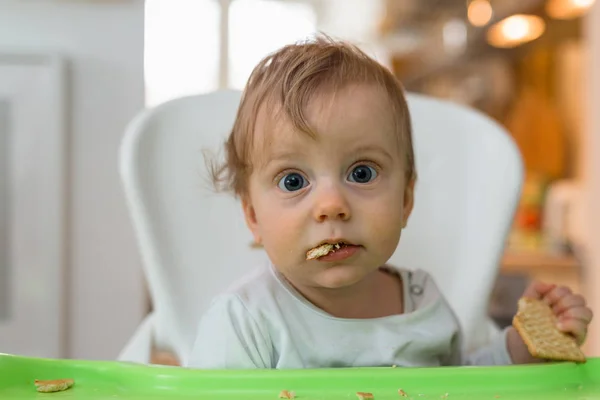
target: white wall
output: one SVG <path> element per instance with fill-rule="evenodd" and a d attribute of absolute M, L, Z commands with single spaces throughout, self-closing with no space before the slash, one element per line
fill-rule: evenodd
<path fill-rule="evenodd" d="M 596 2 L 589 14 L 586 21 L 585 32 L 588 47 L 584 86 L 587 90 L 586 97 L 586 117 L 584 123 L 583 147 L 584 153 L 586 193 L 589 219 L 587 218 L 588 226 L 587 230 L 589 239 L 588 244 L 585 277 L 587 288 L 587 293 L 592 309 L 596 315 L 589 336 L 589 355 L 600 356 L 600 290 L 600 229 L 600 115 L 598 111 L 600 107 L 600 3 Z"/>
<path fill-rule="evenodd" d="M 68 213 L 69 217 L 69 267 L 68 353 L 64 356 L 76 358 L 113 359 L 143 317 L 145 304 L 139 258 L 119 181 L 117 161 L 119 142 L 126 123 L 144 105 L 143 88 L 143 0 L 111 1 L 73 1 L 5 0 L 0 3 L 0 49 L 57 51 L 65 55 L 70 64 L 70 100 L 72 107 L 70 117 L 70 173 Z"/>

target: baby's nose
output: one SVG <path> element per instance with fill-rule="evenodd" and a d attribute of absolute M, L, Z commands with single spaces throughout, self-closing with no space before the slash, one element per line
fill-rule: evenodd
<path fill-rule="evenodd" d="M 314 216 L 317 221 L 322 222 L 329 220 L 340 220 L 344 221 L 350 219 L 350 207 L 347 200 L 342 191 L 335 187 L 330 187 L 320 191 L 316 200 Z"/>

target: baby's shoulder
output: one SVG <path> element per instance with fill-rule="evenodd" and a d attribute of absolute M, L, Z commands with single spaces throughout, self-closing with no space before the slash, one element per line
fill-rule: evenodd
<path fill-rule="evenodd" d="M 271 266 L 261 266 L 256 268 L 249 273 L 233 283 L 229 288 L 215 298 L 215 301 L 235 301 L 240 302 L 248 308 L 255 307 L 260 307 L 261 304 L 275 302 L 277 297 L 280 297 L 283 290 L 280 283 L 274 275 Z"/>
<path fill-rule="evenodd" d="M 428 304 L 443 300 L 444 296 L 442 292 L 438 286 L 434 277 L 430 272 L 420 269 L 412 269 L 401 267 L 386 265 L 385 268 L 394 272 L 400 276 L 406 294 L 412 298 L 418 303 L 422 304 Z"/>
<path fill-rule="evenodd" d="M 414 269 L 386 264 L 384 268 L 397 274 L 401 277 L 403 281 L 419 283 L 424 286 L 427 284 L 435 284 L 435 280 L 432 275 L 428 272 L 424 270 L 420 269 Z"/>

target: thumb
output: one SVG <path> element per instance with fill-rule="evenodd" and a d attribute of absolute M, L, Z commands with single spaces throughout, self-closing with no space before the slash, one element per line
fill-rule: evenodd
<path fill-rule="evenodd" d="M 543 282 L 535 281 L 528 286 L 523 295 L 523 297 L 538 299 L 542 299 L 549 292 L 557 286 L 554 284 L 548 284 Z"/>

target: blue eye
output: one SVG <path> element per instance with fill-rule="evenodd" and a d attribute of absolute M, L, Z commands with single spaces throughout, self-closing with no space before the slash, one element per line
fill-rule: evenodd
<path fill-rule="evenodd" d="M 377 177 L 377 172 L 374 168 L 367 165 L 358 165 L 352 170 L 348 177 L 348 181 L 356 183 L 368 183 Z"/>
<path fill-rule="evenodd" d="M 308 181 L 301 175 L 297 173 L 291 173 L 286 175 L 279 181 L 278 186 L 282 191 L 292 192 L 300 190 L 308 185 Z"/>

